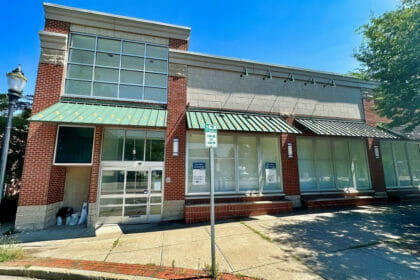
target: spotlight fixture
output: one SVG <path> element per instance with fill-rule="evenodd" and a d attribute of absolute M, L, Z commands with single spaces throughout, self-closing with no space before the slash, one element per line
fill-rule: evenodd
<path fill-rule="evenodd" d="M 270 79 L 272 79 L 272 75 L 270 71 L 267 71 L 266 75 L 263 77 L 263 80 Z"/>
<path fill-rule="evenodd" d="M 325 88 L 327 86 L 336 87 L 336 84 L 334 80 L 335 79 L 331 79 L 327 82 L 329 83 L 324 84 L 323 87 Z"/>
<path fill-rule="evenodd" d="M 249 75 L 248 71 L 246 67 L 245 68 L 244 66 L 243 71 L 240 75 L 240 77 L 247 76 Z"/>
<path fill-rule="evenodd" d="M 286 79 L 285 78 L 284 82 L 288 82 L 289 81 L 294 82 L 295 80 L 292 73 L 290 73 Z"/>
<path fill-rule="evenodd" d="M 315 79 L 312 77 L 311 78 L 311 79 L 305 82 L 304 85 L 310 84 L 315 85 L 316 83 Z"/>

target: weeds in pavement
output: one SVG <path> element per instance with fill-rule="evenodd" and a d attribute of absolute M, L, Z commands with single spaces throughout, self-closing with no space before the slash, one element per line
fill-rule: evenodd
<path fill-rule="evenodd" d="M 118 239 L 114 241 L 112 245 L 112 248 L 114 248 L 118 245 L 119 241 Z"/>
<path fill-rule="evenodd" d="M 263 239 L 269 242 L 273 242 L 273 240 L 269 237 L 266 235 L 262 233 L 256 229 L 246 224 L 245 222 L 241 221 L 240 223 L 245 226 L 252 231 L 258 235 Z"/>
<path fill-rule="evenodd" d="M 173 258 L 171 265 L 172 265 L 172 269 L 176 268 L 175 267 L 175 261 Z"/>
<path fill-rule="evenodd" d="M 214 272 L 213 274 L 212 267 L 212 266 L 208 264 L 205 264 L 203 269 L 207 274 L 213 278 L 217 279 L 216 278 L 220 275 L 219 267 L 217 263 L 216 262 Z"/>
<path fill-rule="evenodd" d="M 0 238 L 0 263 L 3 262 L 10 261 L 23 257 L 23 252 L 22 248 L 18 245 L 16 239 L 8 236 L 3 236 L 5 237 Z"/>

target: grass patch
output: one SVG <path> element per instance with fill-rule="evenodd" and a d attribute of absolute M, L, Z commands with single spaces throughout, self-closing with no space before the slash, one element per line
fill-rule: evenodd
<path fill-rule="evenodd" d="M 269 242 L 273 242 L 273 240 L 269 237 L 266 235 L 262 233 L 256 229 L 246 224 L 245 222 L 241 221 L 240 223 L 245 226 L 252 231 L 258 235 L 263 239 Z"/>
<path fill-rule="evenodd" d="M 0 263 L 10 261 L 24 257 L 23 256 L 23 251 L 21 247 L 19 247 L 15 239 L 13 238 L 8 237 L 4 237 L 0 239 Z"/>
<path fill-rule="evenodd" d="M 112 248 L 114 248 L 118 245 L 119 241 L 118 239 L 114 241 L 112 245 Z"/>
<path fill-rule="evenodd" d="M 297 261 L 301 262 L 302 260 L 299 256 L 295 255 L 291 255 L 291 257 Z"/>
<path fill-rule="evenodd" d="M 213 278 L 217 278 L 220 274 L 219 267 L 217 263 L 216 262 L 214 272 L 213 274 L 212 267 L 210 264 L 205 264 L 203 269 L 209 276 Z"/>

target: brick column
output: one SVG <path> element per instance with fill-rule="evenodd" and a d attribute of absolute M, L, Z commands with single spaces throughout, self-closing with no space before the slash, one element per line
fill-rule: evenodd
<path fill-rule="evenodd" d="M 163 218 L 166 220 L 183 219 L 184 215 L 185 187 L 185 160 L 186 138 L 186 118 L 185 114 L 186 102 L 186 91 L 187 81 L 185 77 L 176 77 L 170 76 L 168 86 L 168 110 L 166 136 L 165 174 L 164 204 L 163 207 Z M 172 138 L 180 138 L 179 152 L 179 156 L 176 157 L 172 156 Z"/>
<path fill-rule="evenodd" d="M 386 195 L 385 177 L 384 175 L 381 151 L 380 154 L 380 158 L 378 159 L 375 158 L 374 150 L 374 146 L 380 146 L 380 141 L 376 138 L 368 138 L 367 141 L 368 155 L 368 159 L 371 181 L 373 190 L 379 195 Z"/>
<path fill-rule="evenodd" d="M 296 134 L 281 134 L 281 154 L 282 164 L 283 186 L 284 192 L 287 198 L 293 201 L 294 207 L 300 207 L 300 187 L 299 180 L 298 163 L 296 141 Z M 293 153 L 293 157 L 291 158 L 288 157 L 287 147 L 288 143 L 292 143 Z"/>
<path fill-rule="evenodd" d="M 65 180 L 66 168 L 61 166 L 53 166 L 53 160 L 57 129 L 57 125 L 52 123 L 38 123 L 32 122 L 29 127 L 22 178 L 22 184 L 19 199 L 15 225 L 16 229 L 41 229 L 49 226 L 55 223 L 55 216 L 56 212 L 61 205 L 63 197 Z M 61 88 L 63 80 L 65 51 L 67 43 L 67 35 L 70 29 L 69 23 L 52 20 L 46 20 L 45 26 L 45 30 L 53 33 L 40 34 L 41 42 L 41 54 L 38 69 L 32 113 L 35 114 L 60 101 Z M 52 45 L 50 39 L 53 39 L 54 43 Z"/>
<path fill-rule="evenodd" d="M 95 226 L 97 218 L 97 195 L 99 180 L 101 149 L 102 138 L 103 126 L 96 126 L 95 131 L 95 136 L 93 150 L 94 148 L 93 154 L 91 170 L 89 190 L 88 205 L 88 226 Z"/>

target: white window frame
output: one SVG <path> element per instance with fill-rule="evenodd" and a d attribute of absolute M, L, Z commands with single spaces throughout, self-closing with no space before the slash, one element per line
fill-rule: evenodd
<path fill-rule="evenodd" d="M 55 144 L 54 149 L 54 154 L 53 165 L 56 166 L 91 166 L 93 162 L 94 151 L 95 149 L 96 130 L 96 126 L 80 125 L 60 124 L 61 125 L 57 125 L 56 134 Z M 89 163 L 56 163 L 56 156 L 58 140 L 59 130 L 60 127 L 75 127 L 92 128 L 94 129 L 93 134 L 92 152 L 91 157 L 91 162 Z"/>
<path fill-rule="evenodd" d="M 415 185 L 410 162 L 409 158 L 408 149 L 408 144 L 417 144 L 420 150 L 420 142 L 414 141 L 409 141 L 387 140 L 383 140 L 379 142 L 381 146 L 383 142 L 384 143 L 389 143 L 391 146 L 391 154 L 393 166 L 394 175 L 396 179 L 397 185 L 395 186 L 388 186 L 385 181 L 386 190 L 387 189 L 395 189 L 393 190 L 403 189 L 420 188 L 420 185 L 418 186 Z M 398 171 L 396 164 L 396 161 L 394 143 L 403 143 L 406 158 L 410 177 L 410 181 L 411 185 L 409 186 L 401 186 L 400 183 Z M 383 160 L 382 151 L 381 149 L 381 160 Z M 383 171 L 386 172 L 385 168 Z"/>
<path fill-rule="evenodd" d="M 370 173 L 370 169 L 368 155 L 367 150 L 366 139 L 361 139 L 365 147 L 364 150 L 366 162 L 369 186 L 358 189 L 357 186 L 357 181 L 356 174 L 353 169 L 354 169 L 351 159 L 350 163 L 352 180 L 352 187 L 340 189 L 337 185 L 337 179 L 336 166 L 335 153 L 333 147 L 334 140 L 345 140 L 347 144 L 349 153 L 351 148 L 349 146 L 350 142 L 360 140 L 360 139 L 353 139 L 341 137 L 331 137 L 309 136 L 298 136 L 297 138 L 296 145 L 298 145 L 298 139 L 308 139 L 312 141 L 312 147 L 314 172 L 315 176 L 316 188 L 311 190 L 301 190 L 301 194 L 325 193 L 348 192 L 354 193 L 355 192 L 367 192 L 372 191 L 372 185 Z M 320 189 L 319 181 L 319 177 L 317 173 L 315 156 L 317 147 L 314 141 L 318 139 L 328 139 L 331 152 L 331 156 L 334 188 L 328 189 Z M 299 158 L 297 154 L 298 166 L 299 170 Z M 299 183 L 300 181 L 300 170 L 299 172 Z M 349 160 L 352 156 L 349 154 Z M 299 187 L 300 189 L 300 182 Z"/>
<path fill-rule="evenodd" d="M 215 192 L 215 195 L 241 195 L 239 196 L 248 195 L 283 194 L 283 180 L 282 169 L 281 146 L 281 139 L 279 135 L 248 134 L 244 134 L 219 132 L 219 134 L 225 135 L 229 135 L 234 137 L 235 160 L 235 191 Z M 239 180 L 239 171 L 238 166 L 239 158 L 237 140 L 238 136 L 249 136 L 256 137 L 257 141 L 257 154 L 258 176 L 258 190 L 254 190 L 240 191 Z M 276 138 L 278 143 L 279 156 L 279 165 L 277 168 L 279 174 L 280 182 L 279 181 L 280 188 L 277 190 L 264 190 L 263 166 L 262 165 L 261 151 L 260 140 L 261 137 L 269 137 Z M 187 131 L 186 134 L 187 135 L 186 139 L 185 148 L 186 152 L 185 167 L 185 192 L 186 196 L 208 196 L 211 192 L 188 192 L 189 160 L 189 139 L 188 134 L 199 134 L 203 135 L 204 140 L 204 133 L 196 131 Z"/>
<path fill-rule="evenodd" d="M 132 102 L 143 102 L 150 103 L 167 104 L 168 94 L 169 60 L 169 47 L 166 45 L 124 39 L 113 37 L 77 32 L 71 32 L 69 37 L 67 51 L 68 49 L 65 71 L 65 77 L 63 86 L 62 95 L 67 97 L 82 98 L 106 100 L 118 100 Z M 102 51 L 98 52 L 117 54 L 120 56 L 119 67 L 103 66 L 98 66 L 98 67 L 118 70 L 118 82 L 100 81 L 95 81 L 101 83 L 113 84 L 117 86 L 117 97 L 93 96 L 94 72 L 96 65 L 97 42 L 99 38 L 117 40 L 121 42 L 120 52 Z M 71 80 L 89 82 L 91 83 L 90 95 L 86 95 L 66 94 L 66 88 L 67 80 Z M 75 78 L 67 78 L 68 72 L 67 71 L 69 64 L 75 65 L 88 66 L 92 66 L 92 78 L 91 80 Z M 135 99 L 119 98 L 119 89 L 120 85 L 137 86 L 142 88 L 142 99 Z M 72 49 L 93 52 L 93 65 L 89 64 L 73 62 L 70 62 L 70 50 Z M 93 49 L 79 48 L 70 46 L 72 35 L 78 35 L 91 37 L 95 38 L 95 48 Z M 120 82 L 120 74 L 121 70 L 126 70 L 130 71 L 143 72 L 143 81 L 142 85 L 137 84 L 123 83 Z M 136 57 L 144 59 L 143 70 L 130 69 L 121 67 L 122 55 Z M 146 73 L 166 75 L 167 82 L 166 87 L 154 86 L 145 85 L 145 79 Z M 144 56 L 128 54 L 123 54 L 122 46 L 124 42 L 128 42 L 144 44 Z M 166 97 L 166 101 L 160 101 L 144 99 L 145 92 L 145 88 L 156 88 L 165 90 Z M 168 58 L 166 59 L 146 56 L 147 45 L 168 48 Z M 163 61 L 166 61 L 166 72 L 146 71 L 146 62 L 147 58 Z"/>

